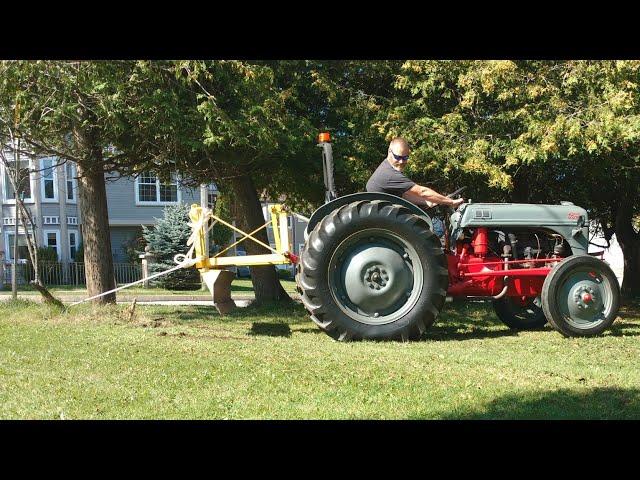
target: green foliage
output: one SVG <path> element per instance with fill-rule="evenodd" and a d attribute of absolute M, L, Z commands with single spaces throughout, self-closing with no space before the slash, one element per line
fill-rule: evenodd
<path fill-rule="evenodd" d="M 73 259 L 74 262 L 83 263 L 84 261 L 84 244 L 81 242 L 79 246 L 77 248 L 76 253 Z"/>
<path fill-rule="evenodd" d="M 58 262 L 58 257 L 56 248 L 51 247 L 38 247 L 38 262 Z"/>
<path fill-rule="evenodd" d="M 221 250 L 231 243 L 233 231 L 229 228 L 219 223 L 216 223 L 209 232 L 210 238 L 210 250 L 212 253 Z M 228 193 L 221 192 L 218 196 L 213 210 L 215 215 L 227 221 L 232 219 L 229 197 Z"/>
<path fill-rule="evenodd" d="M 277 269 L 278 277 L 281 280 L 290 280 L 293 278 L 291 273 L 289 269 Z"/>
<path fill-rule="evenodd" d="M 129 109 L 137 108 L 135 92 L 127 87 L 136 62 L 130 61 L 1 61 L 0 66 L 0 124 L 15 126 L 28 147 L 37 153 L 52 155 L 75 161 L 84 169 L 125 172 L 132 163 L 127 156 L 108 147 L 117 139 L 125 135 L 129 126 L 124 120 Z M 1 135 L 6 135 L 6 129 L 1 128 Z M 100 150 L 99 154 L 94 151 L 96 147 Z M 15 115 L 17 105 L 19 114 Z"/>
<path fill-rule="evenodd" d="M 147 243 L 144 237 L 141 232 L 133 238 L 129 239 L 122 243 L 123 250 L 127 258 L 127 263 L 138 263 L 140 254 L 144 253 L 144 249 Z"/>
<path fill-rule="evenodd" d="M 165 207 L 163 218 L 157 220 L 156 224 L 153 228 L 143 227 L 143 235 L 155 257 L 149 268 L 151 274 L 166 270 L 175 266 L 174 256 L 180 253 L 184 254 L 188 251 L 187 241 L 191 233 L 191 229 L 188 224 L 188 216 L 189 206 L 182 204 Z M 191 267 L 180 269 L 167 275 L 159 277 L 153 281 L 155 285 L 171 290 L 195 290 L 201 287 L 200 275 L 197 269 Z"/>
<path fill-rule="evenodd" d="M 471 191 L 465 194 L 479 200 L 510 199 L 547 202 L 571 198 L 588 208 L 599 209 L 604 202 L 588 193 L 601 185 L 603 170 L 615 169 L 608 181 L 631 175 L 637 178 L 638 157 L 637 153 L 640 136 L 640 98 L 638 87 L 640 62 L 592 61 L 406 61 L 395 87 L 410 96 L 390 108 L 385 120 L 379 123 L 380 130 L 389 136 L 404 135 L 413 146 L 413 161 L 407 170 L 416 177 L 441 179 L 451 189 L 457 184 L 471 185 Z"/>

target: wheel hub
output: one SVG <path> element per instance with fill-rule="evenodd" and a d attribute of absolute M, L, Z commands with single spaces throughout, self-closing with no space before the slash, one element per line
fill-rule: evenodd
<path fill-rule="evenodd" d="M 382 245 L 365 245 L 355 250 L 344 262 L 347 266 L 344 276 L 345 289 L 348 299 L 366 314 L 374 316 L 384 314 L 386 310 L 393 306 L 411 288 L 412 280 L 412 272 L 401 256 L 396 250 Z"/>
<path fill-rule="evenodd" d="M 567 296 L 567 303 L 564 311 L 568 321 L 579 328 L 587 327 L 601 321 L 604 317 L 606 300 L 606 296 L 602 290 L 603 286 L 599 277 L 594 277 L 584 272 L 577 272 L 567 279 L 566 287 L 568 287 Z"/>
<path fill-rule="evenodd" d="M 380 290 L 381 288 L 386 286 L 389 280 L 389 276 L 387 272 L 384 268 L 385 267 L 380 265 L 376 265 L 372 267 L 367 269 L 365 273 L 364 280 L 365 284 L 371 289 Z"/>
<path fill-rule="evenodd" d="M 365 324 L 380 325 L 392 322 L 405 315 L 413 307 L 419 296 L 423 283 L 422 266 L 413 247 L 395 233 L 381 229 L 368 229 L 356 233 L 346 239 L 337 247 L 329 265 L 330 277 L 330 287 L 340 308 L 352 318 Z"/>
<path fill-rule="evenodd" d="M 592 314 L 601 309 L 602 305 L 599 293 L 593 286 L 586 284 L 578 284 L 573 290 L 573 300 L 579 311 L 588 312 Z"/>

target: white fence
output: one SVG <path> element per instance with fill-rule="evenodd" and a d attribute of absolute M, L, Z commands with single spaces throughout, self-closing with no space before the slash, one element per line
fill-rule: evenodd
<path fill-rule="evenodd" d="M 46 285 L 74 285 L 81 286 L 86 284 L 85 267 L 84 263 L 80 263 L 72 262 L 68 263 L 58 262 L 42 262 L 39 266 L 39 273 L 43 283 Z M 140 264 L 120 263 L 114 263 L 114 275 L 117 284 L 121 284 L 130 283 L 142 279 L 142 268 Z M 23 285 L 34 279 L 34 271 L 31 264 L 23 263 L 17 265 L 17 276 L 18 284 Z M 12 267 L 11 263 L 4 263 L 4 278 L 0 278 L 6 284 L 11 284 L 11 273 Z"/>

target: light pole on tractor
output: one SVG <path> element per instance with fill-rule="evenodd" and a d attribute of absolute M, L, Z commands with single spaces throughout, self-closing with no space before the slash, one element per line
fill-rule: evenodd
<path fill-rule="evenodd" d="M 334 181 L 333 168 L 332 147 L 330 141 L 330 134 L 327 132 L 323 132 L 318 135 L 318 146 L 322 148 L 323 168 L 323 173 L 325 188 L 325 204 L 337 198 Z"/>

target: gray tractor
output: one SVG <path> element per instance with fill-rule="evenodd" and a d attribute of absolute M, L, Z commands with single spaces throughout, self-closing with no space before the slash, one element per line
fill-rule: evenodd
<path fill-rule="evenodd" d="M 566 337 L 597 335 L 609 327 L 616 318 L 620 302 L 619 284 L 612 270 L 604 261 L 588 254 L 588 216 L 585 210 L 567 201 L 557 205 L 464 203 L 455 211 L 446 211 L 444 235 L 442 241 L 434 232 L 432 220 L 427 212 L 400 197 L 378 193 L 361 193 L 337 197 L 333 182 L 331 145 L 327 138 L 319 144 L 323 151 L 326 203 L 313 213 L 307 226 L 305 247 L 297 265 L 296 282 L 304 304 L 314 322 L 329 335 L 340 341 L 363 339 L 417 339 L 434 323 L 448 296 L 491 299 L 497 316 L 512 329 L 538 329 L 548 323 Z"/>

